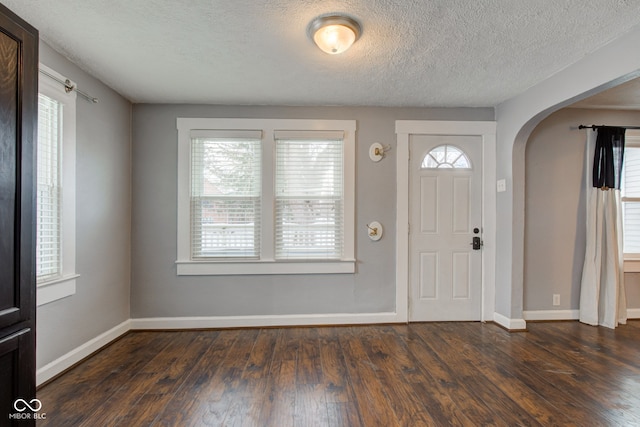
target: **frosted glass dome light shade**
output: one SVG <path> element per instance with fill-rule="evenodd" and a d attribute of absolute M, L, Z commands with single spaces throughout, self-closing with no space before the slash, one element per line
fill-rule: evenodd
<path fill-rule="evenodd" d="M 361 28 L 358 22 L 351 18 L 344 16 L 333 15 L 315 18 L 309 25 L 309 34 L 317 46 L 323 51 L 329 54 L 338 54 L 347 50 L 360 36 Z"/>

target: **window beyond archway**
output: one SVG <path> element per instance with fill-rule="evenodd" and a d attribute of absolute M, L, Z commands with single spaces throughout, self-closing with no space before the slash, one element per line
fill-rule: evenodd
<path fill-rule="evenodd" d="M 421 165 L 422 169 L 434 169 L 438 168 L 443 169 L 471 169 L 471 163 L 467 155 L 463 151 L 456 147 L 451 145 L 441 145 L 432 149 L 424 158 Z"/>

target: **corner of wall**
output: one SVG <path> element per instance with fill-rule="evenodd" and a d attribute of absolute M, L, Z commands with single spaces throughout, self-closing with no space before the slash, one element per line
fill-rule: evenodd
<path fill-rule="evenodd" d="M 495 323 L 506 329 L 511 332 L 517 332 L 526 330 L 526 321 L 523 319 L 516 319 L 508 318 L 496 312 L 493 319 Z"/>

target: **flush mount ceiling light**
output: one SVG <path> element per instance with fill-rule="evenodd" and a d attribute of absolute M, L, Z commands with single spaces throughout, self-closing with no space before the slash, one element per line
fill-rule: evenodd
<path fill-rule="evenodd" d="M 357 21 L 347 16 L 341 15 L 332 15 L 328 16 L 320 16 L 311 21 L 308 28 L 308 32 L 309 36 L 321 50 L 329 54 L 338 54 L 345 51 L 359 38 L 361 31 L 361 26 Z"/>

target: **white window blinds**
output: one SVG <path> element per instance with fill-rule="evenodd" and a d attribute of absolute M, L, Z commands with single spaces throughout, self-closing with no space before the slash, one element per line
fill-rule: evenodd
<path fill-rule="evenodd" d="M 41 94 L 39 96 L 38 115 L 37 180 L 36 260 L 37 276 L 38 282 L 54 279 L 62 275 L 61 236 L 61 201 L 62 191 L 60 166 L 61 162 L 62 105 L 58 101 Z"/>
<path fill-rule="evenodd" d="M 344 226 L 343 132 L 276 132 L 275 211 L 275 259 L 321 259 L 334 260 L 339 259 L 343 256 Z"/>
<path fill-rule="evenodd" d="M 260 132 L 250 132 L 228 133 L 230 136 L 214 132 L 200 132 L 196 131 L 191 133 L 191 245 L 192 259 L 217 257 L 222 258 L 240 257 L 244 258 L 259 257 L 260 253 L 261 180 L 261 151 Z"/>

